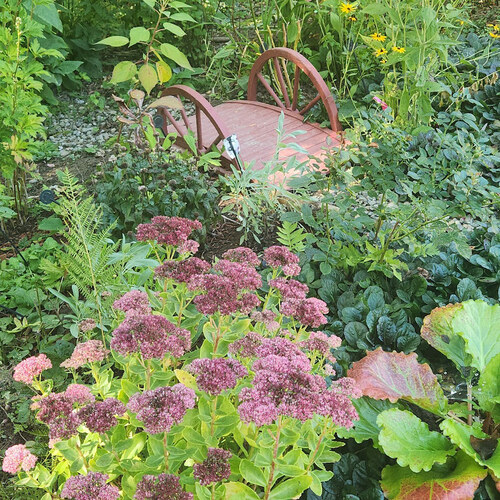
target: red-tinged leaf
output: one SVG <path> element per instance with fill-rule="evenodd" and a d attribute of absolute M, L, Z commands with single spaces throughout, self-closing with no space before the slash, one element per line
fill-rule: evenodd
<path fill-rule="evenodd" d="M 395 352 L 386 352 L 379 348 L 374 351 L 367 352 L 367 356 L 359 361 L 355 362 L 348 373 L 349 377 L 354 378 L 363 395 L 376 399 L 387 399 L 394 403 L 400 398 L 416 404 L 423 408 L 438 414 L 442 414 L 446 408 L 447 402 L 445 397 L 436 377 L 427 364 L 419 364 L 415 353 L 407 354 Z"/>
<path fill-rule="evenodd" d="M 385 496 L 390 500 L 465 500 L 472 499 L 480 481 L 487 475 L 487 470 L 482 468 L 472 459 L 462 452 L 456 454 L 456 465 L 453 470 L 439 472 L 432 470 L 428 472 L 413 473 L 409 468 L 402 468 L 398 466 L 388 466 L 383 469 L 381 483 Z"/>
<path fill-rule="evenodd" d="M 421 336 L 432 346 L 454 362 L 459 370 L 465 366 L 470 366 L 471 360 L 470 355 L 466 352 L 464 339 L 453 330 L 452 325 L 452 321 L 457 311 L 462 308 L 462 304 L 448 304 L 447 306 L 436 308 L 427 316 L 424 318 L 421 330 Z"/>

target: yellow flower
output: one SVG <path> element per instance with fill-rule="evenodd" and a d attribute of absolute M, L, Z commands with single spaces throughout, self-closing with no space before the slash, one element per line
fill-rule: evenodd
<path fill-rule="evenodd" d="M 386 36 L 381 34 L 381 33 L 376 32 L 376 33 L 370 35 L 371 38 L 377 41 L 383 42 L 385 41 L 387 37 Z"/>
<path fill-rule="evenodd" d="M 377 57 L 379 57 L 383 55 L 387 54 L 387 50 L 384 48 L 379 48 L 381 49 L 377 49 L 374 54 Z"/>
<path fill-rule="evenodd" d="M 342 2 L 340 5 L 340 11 L 345 14 L 350 14 L 356 11 L 356 6 L 352 3 L 346 2 Z"/>
<path fill-rule="evenodd" d="M 381 61 L 379 61 L 383 64 L 386 64 L 387 62 L 387 60 L 385 59 L 381 59 Z"/>
<path fill-rule="evenodd" d="M 487 24 L 487 26 L 491 27 L 493 30 L 494 31 L 500 31 L 500 25 L 496 24 Z"/>
<path fill-rule="evenodd" d="M 350 17 L 349 15 L 348 20 L 353 22 L 358 20 L 357 19 L 354 15 L 351 16 Z"/>
<path fill-rule="evenodd" d="M 405 53 L 405 49 L 406 48 L 402 47 L 393 46 L 392 49 L 395 52 L 401 53 Z"/>
<path fill-rule="evenodd" d="M 500 38 L 500 33 L 492 32 L 490 32 L 489 35 L 493 38 Z"/>

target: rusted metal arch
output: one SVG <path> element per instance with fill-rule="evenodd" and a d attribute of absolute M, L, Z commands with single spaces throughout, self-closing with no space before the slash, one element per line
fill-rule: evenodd
<path fill-rule="evenodd" d="M 181 147 L 189 148 L 183 137 L 191 130 L 191 125 L 185 109 L 180 97 L 184 97 L 195 105 L 195 124 L 196 130 L 192 130 L 195 134 L 198 154 L 202 154 L 210 150 L 230 135 L 224 123 L 213 106 L 197 91 L 185 85 L 174 85 L 166 89 L 162 92 L 162 96 L 172 96 L 177 97 L 182 107 L 180 110 L 181 116 L 181 120 L 176 120 L 172 115 L 168 108 L 164 106 L 159 107 L 158 110 L 164 117 L 163 131 L 168 134 L 167 120 L 171 123 L 178 135 L 177 141 Z M 218 134 L 208 147 L 203 145 L 203 128 L 201 116 L 202 113 L 206 116 Z"/>
<path fill-rule="evenodd" d="M 309 60 L 299 53 L 291 49 L 285 48 L 274 48 L 266 51 L 256 60 L 253 66 L 249 77 L 247 97 L 248 101 L 257 101 L 257 88 L 259 81 L 271 96 L 279 107 L 304 115 L 310 109 L 320 100 L 323 102 L 329 117 L 332 131 L 337 132 L 342 131 L 342 127 L 338 118 L 338 111 L 333 97 L 328 87 L 319 73 Z M 318 92 L 318 95 L 308 103 L 305 107 L 300 110 L 297 109 L 297 104 L 299 89 L 299 79 L 301 70 L 307 75 Z M 285 59 L 295 64 L 294 86 L 291 102 L 286 86 L 279 62 L 279 58 Z M 262 70 L 265 64 L 272 59 L 273 63 L 284 102 L 283 103 L 276 93 L 262 75 Z"/>

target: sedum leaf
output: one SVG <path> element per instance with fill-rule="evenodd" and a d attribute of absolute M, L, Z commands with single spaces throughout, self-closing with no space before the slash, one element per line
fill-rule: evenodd
<path fill-rule="evenodd" d="M 259 496 L 248 486 L 242 483 L 236 482 L 229 482 L 225 484 L 225 499 L 230 500 L 259 500 Z"/>
<path fill-rule="evenodd" d="M 498 354 L 500 354 L 500 304 L 490 305 L 481 300 L 463 302 L 461 309 L 456 312 L 452 321 L 452 329 L 465 340 L 465 347 L 467 351 L 472 357 L 471 364 L 481 372 L 485 369 L 486 365 Z"/>
<path fill-rule="evenodd" d="M 296 498 L 311 485 L 312 481 L 312 477 L 303 475 L 303 476 L 295 477 L 287 480 L 281 483 L 277 486 L 273 487 L 269 495 L 269 500 L 280 500 Z"/>
<path fill-rule="evenodd" d="M 454 444 L 458 446 L 467 454 L 475 460 L 479 464 L 487 467 L 491 469 L 497 477 L 500 476 L 500 446 L 497 446 L 491 458 L 484 461 L 471 444 L 471 436 L 482 439 L 490 437 L 478 428 L 447 418 L 439 425 L 445 435 L 447 435 Z"/>
<path fill-rule="evenodd" d="M 348 376 L 355 379 L 364 396 L 368 396 L 375 399 L 387 399 L 394 403 L 400 398 L 414 403 L 427 410 L 440 414 L 444 412 L 447 402 L 445 397 L 436 377 L 432 372 L 429 365 L 418 363 L 416 353 L 407 354 L 395 352 L 386 352 L 379 348 L 374 351 L 367 352 L 367 356 L 359 361 L 355 362 L 349 371 Z"/>
<path fill-rule="evenodd" d="M 383 469 L 381 485 L 388 500 L 436 500 L 467 499 L 472 498 L 482 479 L 486 476 L 487 472 L 460 450 L 455 457 L 456 463 L 454 470 L 441 472 L 432 470 L 428 472 L 414 473 L 408 468 L 402 468 L 398 466 L 388 466 Z"/>
<path fill-rule="evenodd" d="M 460 304 L 448 304 L 447 306 L 436 308 L 427 316 L 424 318 L 421 332 L 421 336 L 432 346 L 454 362 L 460 372 L 462 367 L 470 366 L 471 362 L 470 356 L 465 350 L 465 341 L 458 333 L 454 331 L 451 324 L 455 314 L 463 306 Z"/>
<path fill-rule="evenodd" d="M 389 457 L 397 459 L 397 463 L 402 467 L 409 466 L 412 472 L 429 471 L 435 463 L 444 464 L 449 455 L 454 455 L 456 451 L 448 439 L 438 432 L 430 431 L 427 424 L 423 422 L 416 416 L 408 411 L 395 408 L 382 412 L 377 419 L 377 424 L 382 428 L 379 437 L 379 442 L 385 452 Z"/>

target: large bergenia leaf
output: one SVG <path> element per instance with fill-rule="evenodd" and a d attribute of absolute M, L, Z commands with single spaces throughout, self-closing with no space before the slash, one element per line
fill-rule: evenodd
<path fill-rule="evenodd" d="M 438 432 L 430 431 L 427 425 L 410 412 L 395 408 L 382 412 L 377 419 L 377 424 L 382 428 L 379 437 L 379 442 L 388 457 L 397 459 L 397 463 L 402 467 L 409 466 L 412 472 L 429 471 L 435 463 L 444 464 L 449 455 L 454 455 L 456 451 L 451 442 Z"/>
<path fill-rule="evenodd" d="M 447 404 L 446 399 L 436 377 L 427 364 L 419 364 L 415 353 L 408 354 L 393 352 L 386 352 L 379 348 L 374 351 L 368 352 L 366 357 L 354 363 L 348 373 L 349 377 L 355 379 L 364 396 L 368 396 L 375 399 L 388 399 L 392 402 L 402 399 L 412 402 L 434 413 L 443 414 Z"/>
<path fill-rule="evenodd" d="M 452 322 L 452 327 L 455 332 L 464 338 L 466 345 L 466 350 L 471 354 L 472 358 L 471 364 L 482 372 L 486 366 L 496 355 L 500 353 L 500 304 L 490 305 L 481 300 L 472 301 L 472 300 L 463 303 L 461 308 L 455 313 Z"/>
<path fill-rule="evenodd" d="M 463 367 L 471 365 L 471 356 L 466 352 L 464 339 L 454 331 L 451 324 L 455 314 L 458 310 L 462 308 L 462 304 L 450 304 L 446 306 L 434 309 L 429 315 L 424 318 L 421 332 L 421 336 L 432 346 L 454 362 L 459 370 Z"/>
<path fill-rule="evenodd" d="M 473 388 L 476 397 L 482 410 L 490 412 L 492 417 L 495 422 L 500 424 L 500 353 L 491 361 L 488 364 L 482 372 L 477 386 Z"/>
<path fill-rule="evenodd" d="M 353 438 L 360 443 L 371 438 L 376 449 L 380 446 L 378 441 L 380 428 L 377 424 L 377 418 L 380 413 L 395 406 L 388 401 L 384 400 L 377 400 L 367 397 L 363 397 L 352 401 L 359 416 L 359 420 L 355 421 L 354 425 L 351 429 L 341 428 L 337 429 L 337 436 L 344 438 Z"/>
<path fill-rule="evenodd" d="M 439 425 L 445 435 L 447 435 L 454 444 L 458 446 L 478 463 L 491 469 L 498 478 L 500 475 L 500 446 L 497 445 L 495 450 L 489 459 L 483 459 L 477 451 L 473 447 L 471 443 L 471 436 L 481 439 L 488 439 L 489 437 L 478 428 L 447 418 Z"/>
<path fill-rule="evenodd" d="M 476 462 L 461 451 L 455 456 L 457 464 L 453 471 L 445 472 L 432 471 L 415 474 L 408 468 L 402 468 L 398 466 L 388 466 L 383 469 L 381 485 L 387 498 L 391 500 L 434 500 L 471 499 L 480 482 L 486 475 L 487 471 L 479 466 Z"/>

